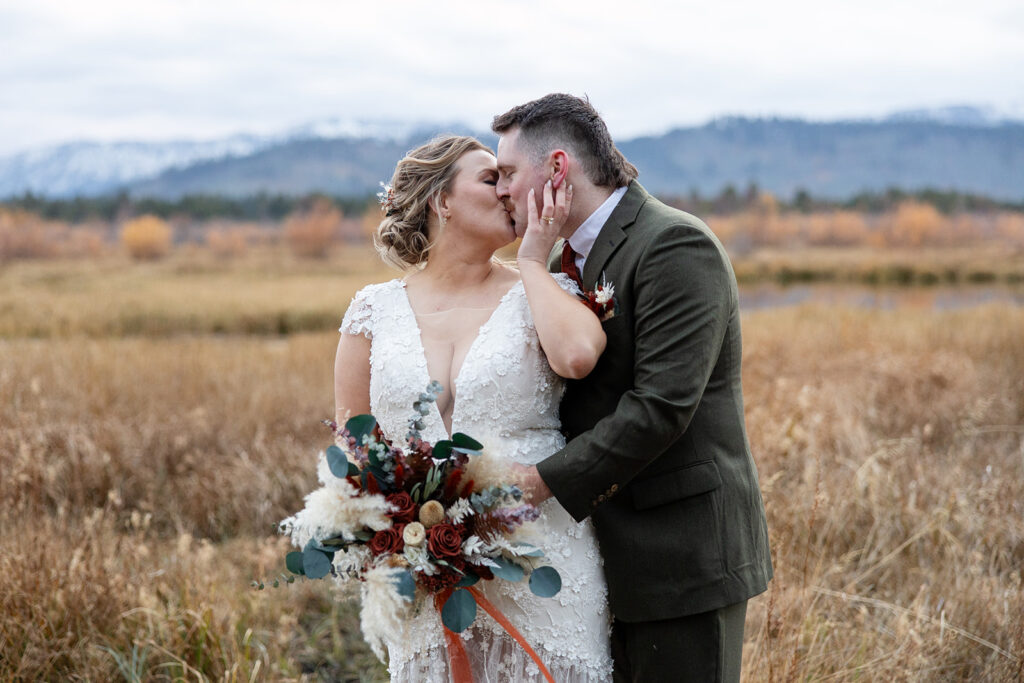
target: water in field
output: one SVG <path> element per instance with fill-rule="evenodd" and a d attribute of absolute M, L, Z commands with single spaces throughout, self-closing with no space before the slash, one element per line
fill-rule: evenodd
<path fill-rule="evenodd" d="M 996 303 L 1024 306 L 1024 286 L 896 287 L 874 287 L 854 285 L 817 284 L 786 286 L 770 284 L 740 286 L 740 304 L 742 310 L 754 310 L 810 304 L 818 304 L 887 310 L 904 308 L 940 310 L 954 310 Z"/>

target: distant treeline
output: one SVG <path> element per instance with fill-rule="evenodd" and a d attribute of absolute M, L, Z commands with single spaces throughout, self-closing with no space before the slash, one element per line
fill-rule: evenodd
<path fill-rule="evenodd" d="M 122 220 L 141 215 L 155 215 L 164 219 L 186 217 L 198 221 L 221 219 L 249 221 L 280 221 L 297 211 L 305 211 L 325 198 L 348 215 L 358 215 L 364 212 L 368 204 L 377 200 L 371 195 L 360 197 L 337 197 L 316 193 L 300 196 L 259 194 L 243 198 L 235 198 L 217 195 L 187 195 L 175 201 L 153 198 L 134 198 L 125 193 L 110 196 L 51 199 L 27 193 L 25 195 L 0 202 L 0 206 L 29 211 L 45 219 L 76 223 L 94 220 L 110 221 Z"/>
<path fill-rule="evenodd" d="M 779 210 L 808 213 L 841 209 L 869 213 L 883 213 L 894 209 L 908 199 L 930 205 L 943 214 L 949 215 L 961 212 L 1024 211 L 1024 202 L 1007 202 L 976 194 L 930 189 L 907 191 L 897 188 L 890 188 L 882 192 L 862 192 L 844 200 L 813 197 L 805 190 L 798 190 L 789 201 L 777 197 Z M 733 185 L 728 185 L 715 197 L 704 197 L 694 190 L 685 195 L 660 195 L 659 198 L 669 204 L 700 215 L 725 215 L 745 211 L 755 207 L 764 194 L 756 183 L 750 183 L 742 190 Z"/>
<path fill-rule="evenodd" d="M 53 199 L 27 193 L 21 196 L 0 202 L 0 206 L 29 211 L 46 219 L 77 223 L 93 220 L 118 221 L 145 214 L 155 215 L 165 219 L 183 217 L 198 221 L 221 219 L 253 221 L 279 221 L 297 211 L 305 210 L 325 198 L 348 215 L 362 214 L 375 199 L 373 195 L 355 196 L 330 196 L 318 193 L 299 196 L 260 194 L 239 198 L 216 195 L 188 195 L 176 200 L 132 197 L 126 193 L 108 196 Z M 864 192 L 845 200 L 812 197 L 807 191 L 800 190 L 788 201 L 777 197 L 779 209 L 807 213 L 826 210 L 843 209 L 869 213 L 882 213 L 893 209 L 907 199 L 931 205 L 946 216 L 957 212 L 1024 211 L 1024 203 L 1006 202 L 975 194 L 929 189 L 909 192 L 894 187 L 882 192 Z M 700 215 L 726 215 L 747 210 L 755 206 L 764 193 L 753 183 L 741 189 L 729 184 L 715 196 L 704 196 L 695 191 L 678 195 L 661 195 L 662 201 Z"/>

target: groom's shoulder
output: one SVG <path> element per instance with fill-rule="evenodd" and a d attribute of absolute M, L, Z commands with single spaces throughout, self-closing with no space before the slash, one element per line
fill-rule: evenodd
<path fill-rule="evenodd" d="M 700 218 L 692 214 L 664 203 L 652 195 L 645 193 L 645 197 L 637 213 L 634 225 L 634 230 L 650 239 L 654 239 L 666 232 L 681 230 L 688 231 L 694 230 L 714 238 L 714 234 L 710 227 Z"/>
<path fill-rule="evenodd" d="M 725 247 L 706 222 L 695 215 L 668 205 L 639 188 L 643 193 L 643 199 L 638 208 L 633 225 L 628 229 L 629 237 L 627 243 L 632 242 L 629 251 L 642 259 L 648 254 L 679 250 L 680 254 L 689 253 L 694 249 L 710 249 L 719 255 L 718 261 L 724 264 L 728 264 L 729 260 Z M 727 265 L 726 269 L 731 269 L 731 265 Z"/>

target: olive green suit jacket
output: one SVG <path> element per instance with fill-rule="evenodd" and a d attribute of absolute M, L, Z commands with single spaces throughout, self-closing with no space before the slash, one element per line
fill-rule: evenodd
<path fill-rule="evenodd" d="M 590 290 L 604 277 L 613 287 L 618 312 L 603 323 L 608 345 L 594 370 L 585 379 L 569 381 L 560 408 L 563 429 L 569 440 L 566 447 L 538 464 L 539 473 L 561 505 L 577 520 L 592 517 L 601 549 L 613 616 L 627 622 L 662 620 L 709 611 L 744 600 L 765 590 L 772 573 L 765 513 L 745 428 L 741 381 L 741 341 L 737 286 L 731 264 L 720 242 L 700 219 L 658 202 L 634 180 L 602 229 L 585 263 L 583 283 Z M 560 244 L 548 265 L 558 271 Z"/>

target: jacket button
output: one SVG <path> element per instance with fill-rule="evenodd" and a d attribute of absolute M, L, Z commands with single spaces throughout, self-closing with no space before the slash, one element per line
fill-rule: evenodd
<path fill-rule="evenodd" d="M 613 484 L 609 489 L 611 493 L 613 493 L 617 492 L 618 488 L 617 484 Z"/>
<path fill-rule="evenodd" d="M 602 494 L 598 496 L 598 502 L 602 502 L 601 503 L 605 502 L 606 498 L 606 494 Z"/>

